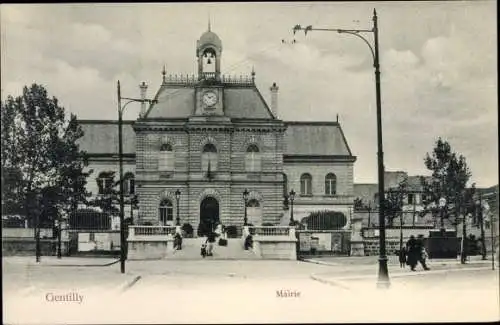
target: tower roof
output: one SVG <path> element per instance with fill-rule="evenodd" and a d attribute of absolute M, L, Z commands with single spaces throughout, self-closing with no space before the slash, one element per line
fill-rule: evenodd
<path fill-rule="evenodd" d="M 222 43 L 218 35 L 213 32 L 209 30 L 202 34 L 202 35 L 198 41 L 197 44 L 198 49 L 205 47 L 207 45 L 212 45 L 216 47 L 221 50 L 222 48 Z"/>

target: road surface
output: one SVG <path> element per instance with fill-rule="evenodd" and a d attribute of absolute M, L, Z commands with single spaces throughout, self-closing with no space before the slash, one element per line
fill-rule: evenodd
<path fill-rule="evenodd" d="M 490 321 L 499 320 L 498 272 L 486 267 L 441 269 L 414 273 L 407 270 L 392 270 L 391 287 L 384 290 L 376 288 L 375 273 L 371 265 L 343 265 L 331 266 L 292 261 L 204 261 L 156 261 L 128 263 L 127 275 L 119 274 L 119 264 L 108 267 L 58 267 L 15 265 L 4 262 L 4 319 L 6 323 L 38 324 L 43 323 L 212 323 L 329 322 L 379 322 Z M 53 301 L 55 296 L 64 297 L 65 301 Z"/>

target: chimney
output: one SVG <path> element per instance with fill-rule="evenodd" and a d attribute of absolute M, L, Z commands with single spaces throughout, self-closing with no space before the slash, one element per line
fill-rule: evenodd
<path fill-rule="evenodd" d="M 277 119 L 278 116 L 278 92 L 279 88 L 274 81 L 271 87 L 270 86 L 271 96 L 271 110 L 273 114 Z"/>
<path fill-rule="evenodd" d="M 146 106 L 147 104 L 145 100 L 146 98 L 147 87 L 148 88 L 147 84 L 143 81 L 139 86 L 140 90 L 140 95 L 141 101 L 142 99 L 141 106 L 140 117 L 142 117 L 145 115 L 146 111 Z"/>

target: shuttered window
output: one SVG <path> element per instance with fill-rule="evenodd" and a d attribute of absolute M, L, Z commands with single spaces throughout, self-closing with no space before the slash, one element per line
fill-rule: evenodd
<path fill-rule="evenodd" d="M 310 174 L 306 173 L 307 174 L 302 174 L 300 181 L 301 189 L 301 195 L 312 195 L 312 177 Z"/>
<path fill-rule="evenodd" d="M 260 153 L 258 148 L 254 143 L 247 148 L 245 159 L 245 168 L 247 172 L 257 172 L 261 171 L 261 162 Z"/>
<path fill-rule="evenodd" d="M 173 149 L 172 151 L 172 146 L 169 144 L 162 144 L 161 148 L 160 148 L 158 164 L 158 170 L 161 171 L 174 171 L 174 165 L 175 157 Z"/>
<path fill-rule="evenodd" d="M 217 150 L 215 146 L 213 144 L 209 143 L 210 144 L 206 144 L 203 148 L 202 157 L 202 170 L 206 172 L 210 169 L 212 172 L 217 170 L 218 160 Z"/>

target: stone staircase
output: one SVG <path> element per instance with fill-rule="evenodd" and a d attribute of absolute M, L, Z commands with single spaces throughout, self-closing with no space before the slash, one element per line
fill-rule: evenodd
<path fill-rule="evenodd" d="M 232 238 L 228 240 L 228 246 L 219 246 L 216 242 L 213 251 L 213 256 L 208 256 L 204 259 L 229 260 L 259 259 L 252 250 L 245 250 L 243 246 L 243 242 L 241 238 Z M 182 250 L 173 250 L 172 246 L 168 247 L 165 259 L 170 260 L 200 260 L 204 258 L 201 255 L 201 246 L 205 239 L 206 238 L 183 238 Z"/>

